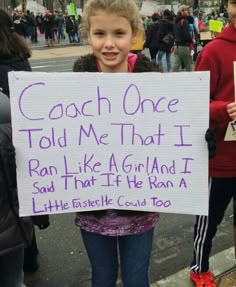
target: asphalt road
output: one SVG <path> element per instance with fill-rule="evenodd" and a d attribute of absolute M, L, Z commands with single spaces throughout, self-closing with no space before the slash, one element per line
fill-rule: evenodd
<path fill-rule="evenodd" d="M 90 287 L 90 266 L 82 243 L 79 229 L 74 226 L 74 214 L 65 214 L 50 216 L 51 225 L 48 229 L 41 231 L 37 230 L 37 239 L 40 252 L 39 258 L 40 266 L 39 271 L 32 275 L 26 274 L 26 281 L 29 287 Z M 194 216 L 170 214 L 162 214 L 159 224 L 156 226 L 151 260 L 150 277 L 150 281 L 153 283 L 176 272 L 189 265 L 192 254 L 192 240 Z M 233 244 L 233 225 L 232 206 L 230 205 L 227 211 L 224 219 L 215 239 L 212 254 L 217 253 L 232 246 Z M 68 72 L 72 71 L 73 62 L 77 57 L 62 57 L 57 59 L 35 60 L 30 61 L 34 71 L 59 72 Z"/>

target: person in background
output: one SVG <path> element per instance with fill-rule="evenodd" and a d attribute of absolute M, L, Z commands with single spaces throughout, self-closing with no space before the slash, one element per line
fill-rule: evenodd
<path fill-rule="evenodd" d="M 20 15 L 15 15 L 14 20 L 13 18 L 14 22 L 14 26 L 15 32 L 21 36 L 26 40 L 27 34 L 28 36 L 27 31 L 27 26 L 25 22 L 23 21 L 22 20 Z"/>
<path fill-rule="evenodd" d="M 185 5 L 181 5 L 178 10 L 178 14 L 175 20 L 174 29 L 175 42 L 174 57 L 174 61 L 173 72 L 176 72 L 180 70 L 182 63 L 183 63 L 186 70 L 187 71 L 192 71 L 192 59 L 190 55 L 190 51 L 189 46 L 190 44 L 194 44 L 193 40 L 190 34 L 189 25 L 189 23 L 187 19 L 189 15 L 189 9 L 190 7 Z"/>
<path fill-rule="evenodd" d="M 151 60 L 155 62 L 156 60 L 156 56 L 159 50 L 160 45 L 158 36 L 159 30 L 159 15 L 156 13 L 154 13 L 151 18 L 152 19 L 152 23 L 149 27 L 146 33 L 147 37 L 146 35 L 145 47 L 149 49 Z"/>
<path fill-rule="evenodd" d="M 163 17 L 160 21 L 159 32 L 158 36 L 159 38 L 158 40 L 160 48 L 158 53 L 157 56 L 157 60 L 158 64 L 162 67 L 162 59 L 165 53 L 166 55 L 167 72 L 171 72 L 171 54 L 174 44 L 174 20 L 172 15 L 170 11 L 168 9 L 163 11 Z M 162 40 L 166 38 L 166 41 Z"/>
<path fill-rule="evenodd" d="M 226 142 L 225 137 L 228 126 L 231 126 L 231 121 L 235 121 L 236 117 L 236 108 L 234 80 L 234 71 L 233 64 L 236 60 L 236 0 L 226 0 L 225 2 L 231 23 L 212 41 L 207 44 L 201 51 L 197 58 L 195 71 L 210 71 L 210 128 L 215 131 L 217 155 L 209 161 L 209 216 L 197 216 L 194 228 L 194 250 L 193 259 L 191 264 L 190 277 L 196 287 L 214 287 L 218 286 L 214 282 L 214 275 L 209 269 L 209 258 L 212 246 L 212 242 L 216 234 L 218 225 L 220 224 L 224 216 L 225 211 L 234 195 L 235 195 L 236 177 L 236 143 L 235 138 L 231 137 Z"/>
<path fill-rule="evenodd" d="M 31 243 L 33 235 L 33 225 L 30 217 L 19 217 L 17 193 L 15 155 L 15 151 L 12 142 L 12 133 L 10 121 L 11 121 L 10 110 L 10 102 L 8 97 L 0 92 L 0 187 L 1 185 L 0 194 L 0 287 L 25 287 L 23 280 L 24 247 Z"/>
<path fill-rule="evenodd" d="M 59 40 L 62 39 L 64 40 L 65 38 L 65 31 L 64 33 L 65 27 L 65 18 L 62 12 L 63 11 L 59 11 L 58 16 L 58 38 Z"/>
<path fill-rule="evenodd" d="M 53 38 L 53 17 L 50 11 L 48 10 L 46 10 L 44 15 L 43 18 L 43 28 L 45 35 L 46 46 L 48 47 L 52 47 L 54 45 Z"/>
<path fill-rule="evenodd" d="M 78 26 L 77 26 L 74 18 L 73 15 L 69 15 L 66 20 L 66 31 L 68 35 L 69 41 L 71 43 L 75 43 L 76 41 L 76 37 L 75 39 L 76 33 L 76 26 L 78 30 Z"/>

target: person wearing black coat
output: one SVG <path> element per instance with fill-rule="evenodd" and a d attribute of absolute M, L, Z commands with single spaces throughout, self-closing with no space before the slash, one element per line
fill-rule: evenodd
<path fill-rule="evenodd" d="M 27 35 L 28 35 L 27 30 L 27 25 L 23 19 L 18 15 L 17 14 L 14 18 L 14 24 L 15 32 L 18 33 L 18 34 L 26 39 Z"/>
<path fill-rule="evenodd" d="M 155 12 L 152 16 L 152 23 L 148 29 L 145 43 L 145 47 L 148 48 L 149 48 L 150 56 L 151 56 L 151 60 L 156 61 L 156 56 L 159 50 L 159 38 L 158 40 L 159 27 L 158 16 Z"/>
<path fill-rule="evenodd" d="M 0 88 L 5 95 L 10 96 L 8 78 L 8 72 L 13 71 L 31 71 L 31 68 L 28 59 L 31 55 L 31 52 L 24 40 L 21 36 L 16 33 L 14 26 L 13 20 L 5 10 L 0 9 L 0 55 Z M 8 225 L 7 219 L 11 219 L 13 217 L 6 214 L 10 214 L 10 210 L 7 210 L 7 205 L 5 202 L 3 209 L 0 205 L 0 219 L 7 221 L 0 224 L 0 249 L 0 255 L 1 253 L 1 249 L 8 253 L 7 249 L 3 246 L 5 245 L 9 246 L 9 250 L 14 249 L 14 244 L 9 238 L 16 240 L 18 242 L 16 248 L 24 246 L 27 242 L 27 246 L 23 252 L 25 271 L 36 271 L 38 267 L 37 258 L 38 249 L 37 248 L 33 224 L 38 225 L 40 229 L 46 228 L 49 224 L 49 220 L 48 216 L 44 217 L 33 217 L 27 225 L 31 225 L 31 235 L 29 236 L 22 235 L 21 238 L 17 234 L 19 228 L 14 225 L 12 219 Z M 10 155 L 12 156 L 12 165 L 15 166 L 14 157 L 14 148 L 11 142 L 11 126 L 9 125 L 1 129 L 1 136 L 4 141 L 0 143 L 8 146 L 7 151 L 11 151 Z M 14 192 L 14 216 L 18 221 L 18 202 L 16 192 Z M 15 171 L 13 168 L 10 172 L 12 180 L 9 175 L 9 181 L 12 185 L 15 179 L 15 184 L 16 186 Z M 8 233 L 3 231 L 6 229 L 12 230 L 10 231 L 14 232 L 4 239 L 6 240 L 1 242 L 1 235 L 7 235 Z M 0 277 L 7 273 L 2 270 L 4 263 L 0 264 Z M 0 281 L 0 286 L 3 287 L 8 286 L 12 287 L 19 286 L 12 283 L 9 285 L 5 284 L 1 284 L 1 278 Z M 1 109 L 0 114 L 0 119 L 3 114 L 4 109 Z M 0 194 L 4 191 L 1 184 Z M 4 199 L 10 201 L 7 197 L 5 192 Z M 20 262 L 15 261 L 19 267 Z M 1 212 L 7 212 L 2 215 Z M 9 224 L 13 224 L 12 228 Z M 3 168 L 0 164 L 0 169 Z M 0 108 L 2 108 L 1 103 Z M 14 277 L 13 273 L 12 277 Z M 1 201 L 1 194 L 0 199 Z"/>
<path fill-rule="evenodd" d="M 34 232 L 32 219 L 29 217 L 19 217 L 19 207 L 17 189 L 15 151 L 12 141 L 12 134 L 10 110 L 10 102 L 7 96 L 0 92 L 0 188 L 0 266 L 0 287 L 24 287 L 23 278 L 24 248 L 31 245 L 32 243 Z M 49 224 L 48 218 L 39 216 L 35 217 L 35 221 L 41 229 L 47 227 Z"/>
<path fill-rule="evenodd" d="M 174 63 L 173 72 L 175 72 L 179 71 L 183 62 L 185 67 L 186 71 L 192 71 L 192 58 L 191 58 L 189 45 L 194 43 L 194 41 L 191 36 L 189 27 L 189 23 L 187 19 L 189 15 L 189 9 L 190 7 L 185 5 L 181 5 L 179 8 L 177 17 L 175 19 L 174 28 L 175 42 L 174 59 Z"/>
<path fill-rule="evenodd" d="M 33 236 L 33 227 L 31 218 L 29 217 L 20 218 L 18 210 L 19 208 L 17 194 L 16 174 L 15 151 L 12 142 L 12 133 L 10 121 L 10 102 L 6 95 L 0 93 L 0 187 L 1 185 L 0 192 L 0 287 L 12 287 L 25 286 L 23 283 L 23 271 L 24 249 L 25 245 L 29 245 L 31 243 Z"/>
<path fill-rule="evenodd" d="M 159 33 L 159 50 L 157 58 L 159 66 L 162 67 L 162 59 L 164 55 L 165 53 L 166 55 L 167 72 L 171 72 L 171 52 L 173 48 L 174 44 L 174 26 L 173 17 L 170 11 L 166 9 L 163 13 L 163 19 L 160 20 Z"/>
<path fill-rule="evenodd" d="M 8 82 L 8 72 L 13 71 L 31 71 L 31 68 L 29 63 L 27 59 L 23 59 L 16 56 L 11 58 L 1 58 L 1 55 L 0 57 L 0 88 L 2 92 L 8 96 L 10 96 L 10 94 Z"/>

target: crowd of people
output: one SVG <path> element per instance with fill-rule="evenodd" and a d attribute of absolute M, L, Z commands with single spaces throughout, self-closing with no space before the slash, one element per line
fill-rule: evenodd
<path fill-rule="evenodd" d="M 194 9 L 190 14 L 190 6 L 182 5 L 178 9 L 177 15 L 172 11 L 168 10 L 168 9 L 144 18 L 144 26 L 146 37 L 144 48 L 149 48 L 151 59 L 156 62 L 161 66 L 163 66 L 162 61 L 163 56 L 166 55 L 166 60 L 167 72 L 176 72 L 183 68 L 187 71 L 192 71 L 192 63 L 195 62 L 199 50 L 199 46 L 206 44 L 200 41 L 200 34 L 203 32 L 209 31 L 209 21 L 212 20 L 222 21 L 224 28 L 228 23 L 228 16 L 226 11 L 222 12 L 212 11 L 212 14 L 205 14 L 199 9 Z M 173 52 L 175 60 L 173 68 L 171 65 L 171 55 Z M 218 33 L 212 33 L 212 40 Z"/>
<path fill-rule="evenodd" d="M 80 43 L 80 25 L 81 17 L 79 16 L 64 14 L 59 10 L 54 10 L 52 14 L 49 10 L 46 10 L 44 14 L 40 13 L 34 14 L 34 12 L 27 10 L 25 14 L 20 11 L 15 10 L 13 14 L 13 19 L 15 31 L 20 35 L 25 38 L 29 38 L 32 43 L 38 43 L 38 33 L 45 35 L 45 42 L 48 47 L 54 46 L 54 44 L 59 42 L 65 40 L 67 35 L 70 43 Z"/>
<path fill-rule="evenodd" d="M 210 71 L 210 129 L 205 133 L 209 151 L 209 216 L 197 216 L 194 228 L 193 258 L 190 270 L 190 277 L 196 287 L 216 287 L 214 276 L 209 270 L 209 257 L 213 239 L 227 207 L 235 192 L 236 172 L 236 155 L 235 140 L 224 141 L 224 136 L 230 122 L 236 119 L 236 109 L 233 68 L 233 63 L 236 59 L 235 49 L 236 45 L 236 0 L 226 0 L 225 3 L 230 23 L 226 28 L 201 50 L 196 60 L 195 71 Z M 87 0 L 83 14 L 83 25 L 93 52 L 78 58 L 73 67 L 74 72 L 136 73 L 147 72 L 162 72 L 161 60 L 164 54 L 171 53 L 173 46 L 175 59 L 173 70 L 177 70 L 183 64 L 186 70 L 191 71 L 189 58 L 196 42 L 191 33 L 191 26 L 197 22 L 189 23 L 189 7 L 181 4 L 176 18 L 169 10 L 165 10 L 161 19 L 157 15 L 153 15 L 150 25 L 145 22 L 146 34 L 146 45 L 150 50 L 151 59 L 140 53 L 130 53 L 143 28 L 143 21 L 135 0 Z M 10 95 L 7 75 L 8 71 L 31 71 L 29 60 L 31 52 L 15 25 L 19 15 L 10 16 L 6 11 L 0 8 L 0 86 L 3 93 L 0 97 L 0 287 L 24 287 L 23 278 L 24 257 L 27 258 L 27 252 L 36 257 L 38 252 L 33 225 L 37 225 L 41 229 L 47 228 L 49 224 L 49 217 L 19 217 L 16 174 L 15 151 L 12 141 L 12 134 L 9 99 Z M 78 212 L 75 217 L 75 224 L 79 227 L 92 269 L 91 287 L 115 287 L 120 267 L 123 287 L 150 287 L 148 272 L 150 263 L 154 228 L 159 220 L 159 213 L 122 210 L 98 210 L 100 211 Z M 50 21 L 56 17 L 50 13 L 45 13 L 41 22 L 41 28 L 47 36 L 46 40 L 53 39 Z M 25 16 L 19 16 L 25 19 L 29 18 L 27 32 L 35 42 L 34 18 L 29 11 Z M 159 45 L 152 44 L 151 34 L 159 36 Z M 170 61 L 167 66 L 171 72 Z M 37 271 L 37 263 L 33 271 Z M 46 20 L 50 25 L 44 25 Z"/>

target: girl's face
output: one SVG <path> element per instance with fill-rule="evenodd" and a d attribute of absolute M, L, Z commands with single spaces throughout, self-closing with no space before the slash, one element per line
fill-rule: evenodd
<path fill-rule="evenodd" d="M 127 60 L 128 56 L 132 43 L 134 43 L 136 39 L 136 33 L 133 33 L 132 28 L 130 23 L 127 19 L 116 14 L 109 14 L 100 10 L 99 9 L 94 16 L 90 16 L 89 20 L 90 24 L 89 37 L 88 35 L 89 42 L 93 50 L 94 55 L 95 55 L 99 62 L 102 72 L 128 72 L 128 64 Z"/>
<path fill-rule="evenodd" d="M 229 18 L 234 25 L 236 29 L 236 0 L 229 0 L 228 3 L 227 7 L 227 11 L 229 16 Z"/>

